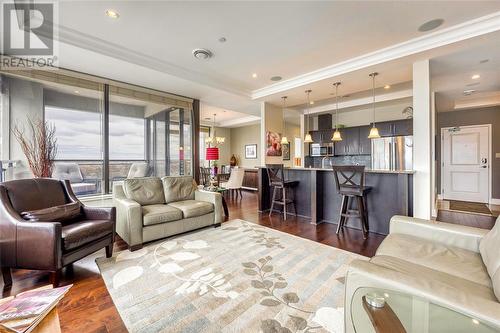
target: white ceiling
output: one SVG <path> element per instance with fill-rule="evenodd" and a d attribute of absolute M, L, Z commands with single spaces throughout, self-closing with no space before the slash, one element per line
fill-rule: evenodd
<path fill-rule="evenodd" d="M 270 76 L 279 75 L 285 80 L 364 54 L 428 34 L 417 30 L 422 23 L 435 18 L 443 18 L 445 22 L 439 30 L 500 10 L 500 1 L 267 1 L 97 1 L 59 1 L 59 18 L 61 47 L 60 62 L 63 67 L 162 90 L 199 99 L 206 104 L 221 108 L 258 116 L 261 102 L 250 100 L 252 91 L 270 86 Z M 311 97 L 315 100 L 330 98 L 333 91 L 332 82 L 340 79 L 344 82 L 341 92 L 346 94 L 369 89 L 371 84 L 367 75 L 373 68 L 381 73 L 377 79 L 378 85 L 402 83 L 411 80 L 411 57 L 362 70 L 313 84 Z M 198 47 L 209 48 L 215 56 L 207 61 L 196 60 L 190 52 Z M 302 87 L 285 92 L 290 96 L 288 105 L 302 104 L 305 96 Z M 118 20 L 110 19 L 103 13 L 110 8 L 121 14 Z M 279 104 L 280 93 L 263 99 Z M 226 37 L 228 42 L 220 43 L 219 37 Z M 256 80 L 250 76 L 253 72 L 258 74 Z"/>
<path fill-rule="evenodd" d="M 491 95 L 497 95 L 500 91 L 500 39 L 484 39 L 480 46 L 473 46 L 455 53 L 435 58 L 431 62 L 432 86 L 433 90 L 437 93 L 436 102 L 436 107 L 438 112 L 454 111 L 455 105 L 461 104 L 465 102 L 476 101 L 477 105 L 481 105 L 482 100 L 490 99 Z M 471 96 L 464 96 L 463 91 L 471 89 L 476 90 Z M 480 79 L 471 79 L 474 74 L 480 75 Z M 489 61 L 482 63 L 480 62 L 485 60 Z"/>

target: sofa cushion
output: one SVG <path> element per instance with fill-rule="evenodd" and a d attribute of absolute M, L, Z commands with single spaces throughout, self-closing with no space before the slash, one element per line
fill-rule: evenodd
<path fill-rule="evenodd" d="M 196 190 L 196 184 L 191 176 L 186 176 L 176 177 L 168 176 L 162 178 L 165 200 L 167 204 L 173 202 L 187 200 L 194 200 L 194 193 Z"/>
<path fill-rule="evenodd" d="M 377 265 L 403 274 L 409 277 L 413 282 L 417 282 L 419 286 L 412 286 L 414 291 L 416 289 L 425 292 L 433 292 L 448 290 L 450 294 L 456 295 L 456 299 L 467 304 L 468 299 L 460 299 L 458 295 L 465 297 L 469 296 L 482 303 L 482 300 L 492 301 L 497 304 L 495 296 L 492 289 L 488 287 L 457 276 L 442 271 L 438 269 L 433 269 L 406 261 L 395 257 L 377 255 L 369 260 L 370 262 Z M 403 283 L 400 276 L 398 276 L 398 280 Z"/>
<path fill-rule="evenodd" d="M 84 220 L 65 225 L 62 226 L 63 249 L 67 251 L 71 250 L 103 237 L 112 233 L 114 225 L 113 221 L 107 220 Z"/>
<path fill-rule="evenodd" d="M 500 302 L 500 217 L 498 217 L 494 226 L 483 238 L 480 243 L 479 249 L 483 261 L 491 278 L 494 290 L 497 297 Z"/>
<path fill-rule="evenodd" d="M 38 210 L 24 212 L 20 213 L 23 219 L 34 222 L 44 221 L 45 222 L 63 222 L 72 220 L 76 218 L 80 215 L 81 211 L 81 206 L 79 202 L 76 202 L 63 205 L 56 206 Z"/>
<path fill-rule="evenodd" d="M 181 220 L 183 217 L 182 211 L 174 207 L 168 205 L 162 204 L 152 205 L 142 206 L 143 221 L 143 225 L 145 226 L 157 224 L 174 221 Z"/>
<path fill-rule="evenodd" d="M 196 217 L 208 214 L 214 211 L 214 205 L 211 203 L 203 201 L 191 200 L 185 200 L 183 201 L 172 202 L 167 205 L 177 208 L 182 211 L 184 218 Z"/>
<path fill-rule="evenodd" d="M 479 254 L 474 252 L 436 242 L 429 241 L 421 238 L 403 234 L 390 234 L 384 240 L 377 250 L 376 255 L 395 257 L 411 263 L 416 264 L 447 273 L 485 286 L 491 289 L 491 280 L 488 274 Z"/>
<path fill-rule="evenodd" d="M 132 200 L 138 203 L 142 206 L 144 205 L 165 204 L 165 199 L 161 179 L 156 177 L 147 177 L 145 178 L 138 178 L 128 179 L 124 180 L 123 188 L 125 194 L 127 198 Z"/>

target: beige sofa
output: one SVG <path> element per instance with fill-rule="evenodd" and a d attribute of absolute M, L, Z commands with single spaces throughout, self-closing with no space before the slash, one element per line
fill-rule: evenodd
<path fill-rule="evenodd" d="M 159 239 L 211 225 L 220 226 L 223 219 L 222 199 L 220 194 L 216 193 L 197 190 L 196 184 L 191 177 L 185 176 L 181 177 L 165 177 L 161 178 L 153 177 L 126 179 L 121 183 L 113 184 L 113 200 L 117 211 L 116 224 L 116 233 L 129 245 L 129 249 L 133 251 L 141 248 L 143 243 Z"/>
<path fill-rule="evenodd" d="M 348 271 L 346 279 L 345 310 L 346 332 L 373 331 L 359 324 L 360 311 L 364 311 L 359 300 L 361 295 L 355 291 L 371 290 L 366 288 L 377 288 L 416 296 L 421 300 L 434 304 L 475 319 L 476 323 L 480 322 L 495 328 L 500 326 L 500 217 L 492 231 L 446 223 L 435 222 L 395 215 L 390 222 L 390 233 L 382 243 L 374 256 L 369 261 L 359 260 L 353 261 Z M 446 311 L 437 313 L 428 313 L 429 317 L 439 316 L 440 325 L 448 325 L 448 332 L 451 325 L 459 325 L 455 315 Z M 393 306 L 396 313 L 412 313 L 413 308 L 401 308 L 415 306 L 410 304 Z M 413 332 L 412 328 L 407 328 L 407 332 Z"/>

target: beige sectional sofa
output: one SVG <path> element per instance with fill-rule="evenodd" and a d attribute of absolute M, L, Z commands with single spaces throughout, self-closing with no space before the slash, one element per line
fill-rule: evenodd
<path fill-rule="evenodd" d="M 113 187 L 113 200 L 117 211 L 116 226 L 116 233 L 129 245 L 129 249 L 133 251 L 141 248 L 143 243 L 159 239 L 211 225 L 220 226 L 223 219 L 222 197 L 220 193 L 207 192 L 198 190 L 192 177 L 184 176 L 180 177 L 165 177 L 161 178 L 153 177 L 127 179 L 122 183 L 115 183 Z"/>
<path fill-rule="evenodd" d="M 359 299 L 363 296 L 357 291 L 372 290 L 387 290 L 414 296 L 421 300 L 449 310 L 437 313 L 428 313 L 427 319 L 439 316 L 440 325 L 447 325 L 446 331 L 462 332 L 468 330 L 458 321 L 456 313 L 463 314 L 462 318 L 472 318 L 476 324 L 482 323 L 490 327 L 500 329 L 500 217 L 491 231 L 453 224 L 423 220 L 409 217 L 395 216 L 390 220 L 390 233 L 382 243 L 374 256 L 369 261 L 359 260 L 353 261 L 348 271 L 346 279 L 345 310 L 346 332 L 373 332 L 369 319 L 365 321 L 366 327 L 359 325 L 360 312 L 364 311 Z M 409 304 L 392 305 L 396 313 L 412 313 L 413 308 L 403 309 L 404 306 L 409 307 L 416 306 Z M 407 332 L 416 331 L 409 327 Z M 470 320 L 464 322 L 470 325 Z"/>

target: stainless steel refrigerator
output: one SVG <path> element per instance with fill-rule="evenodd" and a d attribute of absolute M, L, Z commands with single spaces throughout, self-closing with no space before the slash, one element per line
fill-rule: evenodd
<path fill-rule="evenodd" d="M 376 139 L 372 139 L 372 152 L 371 157 L 372 159 L 371 168 L 379 170 L 413 170 L 413 136 L 396 136 L 394 137 L 385 137 Z"/>

